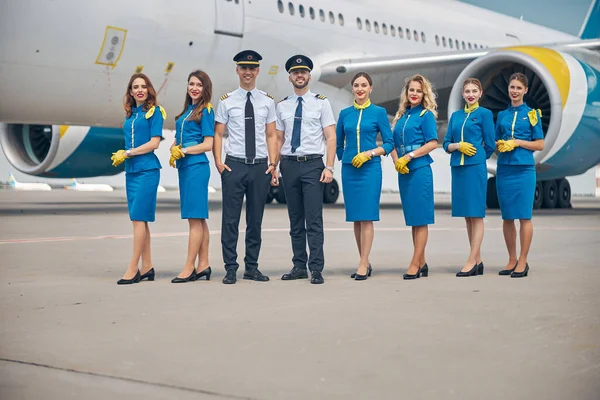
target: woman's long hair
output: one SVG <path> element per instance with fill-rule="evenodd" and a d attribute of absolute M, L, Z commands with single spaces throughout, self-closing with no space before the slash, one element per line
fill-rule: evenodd
<path fill-rule="evenodd" d="M 423 93 L 422 105 L 426 109 L 433 113 L 436 120 L 438 116 L 437 109 L 436 95 L 429 80 L 425 77 L 419 74 L 417 74 L 405 80 L 405 84 L 402 90 L 400 98 L 399 108 L 392 123 L 392 127 L 403 116 L 410 105 L 408 94 L 409 86 L 411 82 L 419 82 L 421 85 Z"/>
<path fill-rule="evenodd" d="M 203 87 L 202 92 L 202 96 L 194 110 L 188 119 L 194 121 L 199 122 L 201 118 L 202 114 L 202 110 L 211 102 L 212 94 L 212 83 L 210 77 L 204 72 L 200 70 L 197 70 L 190 73 L 187 80 L 188 84 L 192 76 L 196 77 L 201 82 Z M 175 121 L 186 112 L 188 107 L 193 101 L 186 89 L 186 95 L 184 105 L 182 112 L 175 117 Z"/>
<path fill-rule="evenodd" d="M 134 81 L 138 78 L 142 78 L 145 82 L 147 87 L 148 93 L 148 97 L 142 110 L 147 111 L 152 107 L 158 105 L 157 98 L 157 94 L 149 78 L 145 74 L 137 73 L 132 75 L 127 86 L 126 92 L 124 98 L 124 109 L 126 113 L 126 117 L 129 118 L 132 113 L 132 109 L 136 107 L 136 102 L 134 97 L 130 94 L 132 89 L 132 85 Z"/>

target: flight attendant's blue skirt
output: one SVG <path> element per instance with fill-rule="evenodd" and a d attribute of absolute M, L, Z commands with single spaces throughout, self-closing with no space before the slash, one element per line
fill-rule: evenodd
<path fill-rule="evenodd" d="M 160 177 L 160 169 L 153 169 L 134 173 L 126 173 L 126 188 L 129 214 L 131 221 L 155 222 L 155 216 L 157 193 Z"/>
<path fill-rule="evenodd" d="M 382 174 L 381 163 L 376 161 L 368 161 L 359 168 L 355 168 L 349 163 L 342 163 L 342 186 L 347 222 L 364 221 L 380 221 L 379 210 L 382 182 Z"/>
<path fill-rule="evenodd" d="M 485 163 L 471 165 L 455 166 L 451 168 L 452 178 L 452 217 L 460 217 L 484 218 L 486 214 L 487 176 L 487 169 Z"/>
<path fill-rule="evenodd" d="M 535 192 L 536 180 L 536 173 L 534 165 L 513 165 L 499 164 L 497 168 L 496 185 L 499 203 L 503 220 L 527 219 L 531 219 Z"/>
<path fill-rule="evenodd" d="M 410 169 L 409 174 L 398 174 L 398 183 L 406 226 L 421 226 L 434 224 L 434 210 L 433 177 L 430 165 L 426 165 L 416 169 Z"/>
<path fill-rule="evenodd" d="M 188 219 L 193 218 L 198 219 L 208 219 L 208 184 L 210 176 L 210 168 L 209 163 L 204 162 L 185 166 L 185 167 L 178 169 L 179 177 L 180 205 L 181 209 L 181 219 Z"/>

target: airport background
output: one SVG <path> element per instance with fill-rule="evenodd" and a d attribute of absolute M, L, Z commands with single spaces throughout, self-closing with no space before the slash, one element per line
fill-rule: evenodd
<path fill-rule="evenodd" d="M 567 2 L 560 0 L 533 0 L 525 2 L 518 0 L 507 0 L 500 2 L 485 0 L 463 0 L 462 2 L 470 4 L 560 30 L 577 36 L 590 6 L 590 0 L 575 0 Z M 579 176 L 568 177 L 571 187 L 573 196 L 600 196 L 600 165 Z M 435 161 L 432 166 L 434 175 L 434 189 L 436 193 L 450 193 L 451 183 L 450 177 L 449 156 L 441 149 L 437 149 L 431 154 Z M 70 179 L 47 179 L 26 175 L 14 169 L 7 160 L 3 152 L 0 152 L 0 183 L 8 182 L 9 171 L 13 173 L 18 182 L 44 182 L 54 186 L 61 186 L 69 183 Z M 165 141 L 161 142 L 161 147 L 157 153 L 164 167 L 161 173 L 161 185 L 169 190 L 177 188 L 177 170 L 168 167 L 168 147 L 172 141 L 173 131 L 164 131 Z M 118 175 L 101 177 L 78 179 L 82 183 L 104 183 L 119 189 L 125 186 L 124 172 Z M 384 174 L 383 187 L 384 191 L 397 191 L 397 180 L 390 160 L 384 160 L 384 168 L 388 168 L 391 173 Z M 214 166 L 211 170 L 210 185 L 220 189 L 220 179 Z M 337 162 L 336 179 L 340 182 L 340 166 Z M 172 114 L 176 110 L 166 110 Z M 260 85 L 260 76 L 257 84 Z"/>

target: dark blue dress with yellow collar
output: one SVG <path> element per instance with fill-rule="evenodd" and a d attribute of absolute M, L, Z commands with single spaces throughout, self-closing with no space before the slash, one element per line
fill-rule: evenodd
<path fill-rule="evenodd" d="M 126 189 L 129 214 L 132 221 L 154 222 L 155 216 L 157 192 L 160 179 L 161 164 L 153 151 L 146 154 L 130 157 L 125 160 L 126 183 Z M 163 122 L 167 114 L 161 106 L 154 106 L 147 110 L 145 104 L 132 109 L 132 114 L 125 119 L 123 126 L 126 150 L 138 147 L 148 142 L 154 137 L 162 137 Z"/>
<path fill-rule="evenodd" d="M 361 106 L 352 106 L 341 110 L 336 128 L 337 146 L 337 157 L 342 163 L 342 186 L 347 222 L 363 221 L 379 221 L 379 209 L 382 181 L 381 158 L 377 156 L 366 162 L 359 168 L 352 167 L 352 160 L 358 153 L 378 148 L 376 138 L 379 133 L 383 142 L 382 147 L 388 155 L 393 149 L 393 143 L 392 134 L 387 114 L 384 108 L 374 105 L 370 101 Z"/>
<path fill-rule="evenodd" d="M 462 141 L 472 144 L 476 150 L 476 154 L 472 156 L 465 155 L 457 150 L 451 153 L 450 163 L 452 176 L 452 217 L 484 218 L 486 214 L 487 174 L 486 160 L 494 153 L 495 148 L 493 115 L 491 111 L 477 104 L 472 107 L 466 107 L 453 113 L 450 118 L 443 145 L 444 150 L 448 153 L 448 146 L 453 143 L 458 143 Z"/>
<path fill-rule="evenodd" d="M 412 159 L 406 166 L 410 169 L 408 174 L 398 174 L 398 183 L 406 226 L 422 226 L 434 223 L 433 175 L 430 165 L 434 161 L 428 153 L 427 155 Z M 396 122 L 393 133 L 394 142 L 399 158 L 418 149 L 431 140 L 437 140 L 437 126 L 435 117 L 431 111 L 424 109 L 422 105 L 407 109 L 400 119 Z"/>
<path fill-rule="evenodd" d="M 208 157 L 204 152 L 200 154 L 188 154 L 175 162 L 178 169 L 181 215 L 182 220 L 191 218 L 208 219 L 208 186 L 210 175 L 210 169 Z M 189 120 L 197 105 L 190 104 L 187 109 L 176 121 L 176 131 L 175 138 L 177 146 L 181 144 L 183 149 L 203 143 L 205 137 L 214 137 L 214 110 L 210 103 L 202 109 L 200 121 Z"/>
<path fill-rule="evenodd" d="M 503 220 L 531 219 L 535 192 L 536 180 L 535 162 L 532 151 L 521 147 L 517 147 L 512 151 L 498 154 L 496 182 L 497 193 Z M 511 107 L 498 113 L 496 124 L 496 140 L 506 140 L 517 139 L 527 141 L 532 141 L 544 138 L 541 123 L 541 116 L 539 112 L 524 104 L 517 107 Z"/>

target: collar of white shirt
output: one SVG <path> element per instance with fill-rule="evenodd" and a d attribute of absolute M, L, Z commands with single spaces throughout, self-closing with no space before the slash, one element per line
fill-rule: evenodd
<path fill-rule="evenodd" d="M 246 98 L 249 91 L 246 90 L 240 87 L 239 86 L 236 92 L 241 96 L 244 98 Z M 250 92 L 252 93 L 251 97 L 256 99 L 259 93 L 259 91 L 255 86 Z"/>
<path fill-rule="evenodd" d="M 309 89 L 304 95 L 300 96 L 294 93 L 291 97 L 291 98 L 295 104 L 296 103 L 298 98 L 301 97 L 303 98 L 303 102 L 306 103 L 306 102 L 309 98 L 314 97 L 314 95 Z"/>

